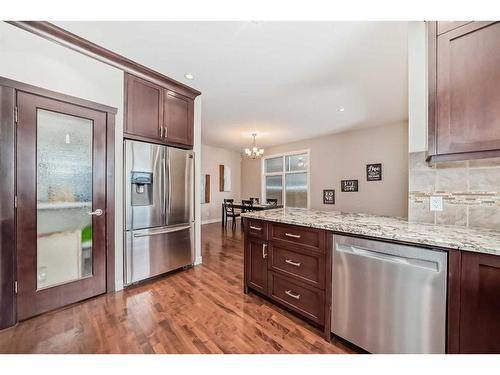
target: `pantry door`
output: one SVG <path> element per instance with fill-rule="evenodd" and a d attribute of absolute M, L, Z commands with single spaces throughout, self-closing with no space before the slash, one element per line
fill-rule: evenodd
<path fill-rule="evenodd" d="M 17 278 L 18 284 L 17 307 L 18 320 L 26 319 L 44 312 L 62 307 L 106 292 L 106 113 L 81 106 L 29 93 L 18 91 L 17 96 L 18 115 L 17 136 Z"/>

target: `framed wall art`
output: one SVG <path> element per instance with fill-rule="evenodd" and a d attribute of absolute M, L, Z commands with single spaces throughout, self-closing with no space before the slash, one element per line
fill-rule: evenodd
<path fill-rule="evenodd" d="M 381 163 L 377 163 L 375 164 L 367 164 L 366 167 L 366 173 L 367 181 L 381 181 L 382 179 L 382 165 Z"/>
<path fill-rule="evenodd" d="M 358 192 L 358 180 L 341 180 L 341 191 L 344 192 Z"/>

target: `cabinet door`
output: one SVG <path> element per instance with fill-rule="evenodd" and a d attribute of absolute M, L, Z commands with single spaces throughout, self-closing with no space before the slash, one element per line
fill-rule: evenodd
<path fill-rule="evenodd" d="M 472 22 L 437 36 L 437 154 L 446 154 L 500 150 L 500 22 Z"/>
<path fill-rule="evenodd" d="M 165 90 L 164 97 L 164 125 L 166 129 L 166 137 L 168 142 L 191 146 L 193 145 L 193 124 L 194 103 L 192 99 L 188 98 L 169 90 Z"/>
<path fill-rule="evenodd" d="M 500 256 L 463 252 L 462 257 L 461 288 L 460 349 L 460 353 L 500 353 Z"/>
<path fill-rule="evenodd" d="M 245 269 L 246 284 L 250 287 L 267 295 L 268 274 L 267 267 L 267 261 L 268 247 L 267 242 L 248 236 L 246 240 L 247 241 L 245 249 L 246 252 L 245 257 L 246 260 Z"/>
<path fill-rule="evenodd" d="M 126 73 L 125 77 L 126 83 L 126 114 L 125 133 L 137 136 L 153 139 L 162 140 L 161 127 L 163 114 L 162 105 L 162 101 L 163 89 L 159 86 Z"/>

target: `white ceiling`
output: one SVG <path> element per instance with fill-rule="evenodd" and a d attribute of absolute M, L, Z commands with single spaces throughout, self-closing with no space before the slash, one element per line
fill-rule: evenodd
<path fill-rule="evenodd" d="M 264 147 L 346 130 L 392 123 L 407 120 L 407 22 L 122 22 L 56 22 L 59 26 L 202 91 L 202 143 L 239 150 L 251 144 L 251 132 L 257 132 L 257 144 Z M 183 75 L 187 72 L 194 74 L 194 81 L 187 80 Z M 345 108 L 345 112 L 339 112 L 338 108 Z"/>

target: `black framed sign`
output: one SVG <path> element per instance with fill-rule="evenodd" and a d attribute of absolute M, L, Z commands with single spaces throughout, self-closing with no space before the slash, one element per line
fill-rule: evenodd
<path fill-rule="evenodd" d="M 333 189 L 324 189 L 323 192 L 323 204 L 335 204 L 335 190 Z"/>
<path fill-rule="evenodd" d="M 341 191 L 344 192 L 358 192 L 358 180 L 341 180 Z"/>
<path fill-rule="evenodd" d="M 382 179 L 382 165 L 381 163 L 377 163 L 375 164 L 367 164 L 366 169 L 367 182 L 368 181 L 381 181 Z"/>

